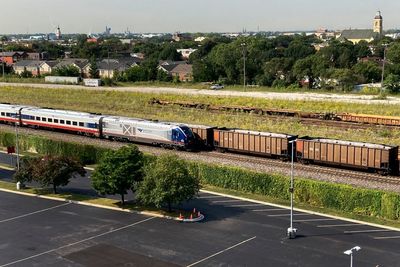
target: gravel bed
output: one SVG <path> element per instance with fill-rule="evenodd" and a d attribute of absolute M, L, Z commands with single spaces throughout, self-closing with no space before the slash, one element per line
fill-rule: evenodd
<path fill-rule="evenodd" d="M 173 153 L 183 159 L 193 161 L 199 161 L 207 163 L 218 164 L 226 166 L 230 166 L 239 167 L 259 172 L 268 173 L 275 173 L 290 176 L 290 162 L 282 162 L 275 160 L 251 157 L 243 155 L 231 154 L 226 154 L 215 152 L 196 152 L 198 153 L 171 150 L 167 150 L 156 147 L 141 145 L 137 145 L 142 152 L 158 155 L 169 153 Z M 344 170 L 331 169 L 341 174 L 336 176 L 331 174 L 323 173 L 317 170 L 323 168 L 319 166 L 314 168 L 311 166 L 309 171 L 302 168 L 296 168 L 296 166 L 302 166 L 295 163 L 294 173 L 296 177 L 302 177 L 310 179 L 350 185 L 358 187 L 385 190 L 400 193 L 400 184 L 390 184 L 382 182 L 362 179 L 351 179 L 343 177 Z M 25 128 L 19 128 L 19 133 L 27 135 L 34 135 L 49 138 L 54 140 L 65 141 L 98 146 L 113 149 L 117 149 L 127 144 L 127 143 L 116 142 L 112 141 L 86 137 L 63 133 Z M 0 131 L 9 132 L 15 132 L 15 127 L 0 124 Z"/>

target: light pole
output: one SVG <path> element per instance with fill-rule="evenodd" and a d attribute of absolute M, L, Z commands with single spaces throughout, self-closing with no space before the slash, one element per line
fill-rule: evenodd
<path fill-rule="evenodd" d="M 353 256 L 354 252 L 356 252 L 362 249 L 360 248 L 362 247 L 356 246 L 348 250 L 344 251 L 344 255 L 345 254 L 350 256 L 350 267 L 353 267 Z"/>
<path fill-rule="evenodd" d="M 380 94 L 382 95 L 383 94 L 384 84 L 384 73 L 385 69 L 386 55 L 386 50 L 388 45 L 386 44 L 383 45 L 384 48 L 384 52 L 383 65 L 382 69 L 381 84 Z"/>
<path fill-rule="evenodd" d="M 21 170 L 20 169 L 20 165 L 19 150 L 19 133 L 18 126 L 20 121 L 20 117 L 18 112 L 15 116 L 16 120 L 15 123 L 15 127 L 16 143 L 16 151 L 17 167 L 17 171 Z"/>
<path fill-rule="evenodd" d="M 290 142 L 288 143 L 291 144 L 291 177 L 290 186 L 289 190 L 291 195 L 291 202 L 290 221 L 290 226 L 287 230 L 287 235 L 289 239 L 292 239 L 296 238 L 297 229 L 293 227 L 293 218 L 294 198 L 294 149 L 296 141 L 297 140 L 288 141 Z"/>
<path fill-rule="evenodd" d="M 244 63 L 243 68 L 243 73 L 244 77 L 243 75 L 244 79 L 243 77 L 244 83 L 244 90 L 246 90 L 246 43 L 242 43 L 241 45 L 243 48 L 243 59 Z"/>

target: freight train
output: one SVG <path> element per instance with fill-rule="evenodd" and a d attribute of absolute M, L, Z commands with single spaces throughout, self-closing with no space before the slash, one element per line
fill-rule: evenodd
<path fill-rule="evenodd" d="M 59 110 L 18 105 L 0 104 L 0 123 L 17 124 L 27 127 L 64 131 L 77 134 L 115 140 L 149 144 L 169 148 L 189 150 L 201 149 L 208 150 L 226 151 L 256 155 L 287 160 L 291 160 L 293 148 L 294 159 L 302 163 L 311 164 L 323 164 L 335 166 L 341 168 L 350 168 L 373 171 L 383 174 L 398 174 L 398 146 L 391 146 L 329 139 L 325 138 L 298 137 L 294 135 L 212 127 L 201 125 L 189 125 L 145 120 L 141 119 Z"/>

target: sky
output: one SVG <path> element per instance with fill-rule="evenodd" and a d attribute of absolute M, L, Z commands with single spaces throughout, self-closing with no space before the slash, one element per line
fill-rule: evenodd
<path fill-rule="evenodd" d="M 400 28 L 400 17 L 398 13 L 400 9 L 400 0 L 266 0 L 7 0 L 0 0 L 2 22 L 0 26 L 0 33 L 6 34 L 15 33 L 52 33 L 59 24 L 63 33 L 94 33 L 103 32 L 106 26 L 112 27 L 112 32 L 124 32 L 128 27 L 131 32 L 139 33 L 154 32 L 239 32 L 244 28 L 248 31 L 275 31 L 314 30 L 322 27 L 327 29 L 372 28 L 372 20 L 378 10 L 381 10 L 384 18 L 384 29 Z"/>

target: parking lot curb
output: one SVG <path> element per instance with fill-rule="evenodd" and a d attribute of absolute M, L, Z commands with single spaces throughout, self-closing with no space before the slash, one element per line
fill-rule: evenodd
<path fill-rule="evenodd" d="M 311 215 L 315 215 L 334 219 L 341 220 L 354 223 L 366 225 L 378 228 L 396 231 L 400 232 L 400 228 L 376 224 L 358 220 L 341 217 L 322 213 L 318 212 L 311 211 L 303 209 L 294 208 L 294 210 L 300 212 L 307 213 Z M 216 195 L 230 198 L 249 202 L 266 205 L 279 208 L 290 209 L 290 207 L 288 206 L 281 205 L 267 202 L 263 201 L 255 200 L 247 198 L 239 197 L 227 194 L 220 193 L 208 190 L 200 190 L 201 192 Z"/>

